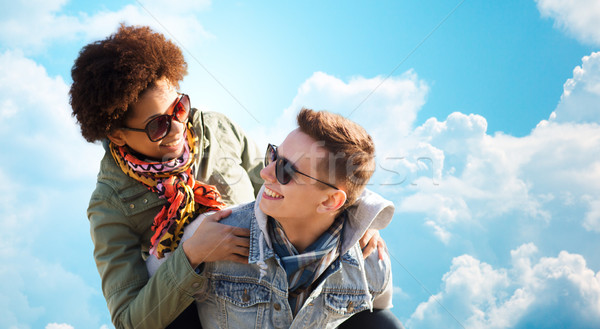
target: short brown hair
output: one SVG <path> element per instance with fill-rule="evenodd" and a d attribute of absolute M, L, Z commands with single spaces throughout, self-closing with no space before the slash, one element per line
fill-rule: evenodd
<path fill-rule="evenodd" d="M 129 26 L 121 24 L 117 32 L 105 39 L 91 43 L 83 47 L 71 70 L 73 82 L 70 89 L 70 103 L 75 117 L 80 124 L 82 136 L 88 141 L 93 142 L 106 138 L 109 132 L 121 127 L 129 106 L 137 101 L 146 90 L 154 86 L 157 80 L 165 78 L 176 87 L 187 73 L 187 64 L 179 47 L 160 34 L 152 31 L 149 27 Z"/>
<path fill-rule="evenodd" d="M 361 126 L 343 116 L 325 111 L 314 111 L 303 107 L 297 117 L 299 129 L 317 141 L 323 143 L 323 147 L 330 153 L 329 157 L 321 161 L 319 171 L 331 174 L 333 169 L 335 182 L 329 182 L 339 187 L 344 187 L 347 197 L 346 203 L 341 210 L 353 204 L 362 191 L 372 175 L 375 168 L 374 154 L 375 148 L 372 138 Z"/>

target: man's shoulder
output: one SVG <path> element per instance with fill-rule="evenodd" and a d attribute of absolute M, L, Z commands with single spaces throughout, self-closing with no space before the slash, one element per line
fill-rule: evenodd
<path fill-rule="evenodd" d="M 385 289 L 386 286 L 391 277 L 391 265 L 390 258 L 386 251 L 384 255 L 383 254 L 380 260 L 379 250 L 376 250 L 368 256 L 364 261 L 364 268 L 369 286 L 370 290 L 375 292 L 377 294 L 382 293 L 381 289 Z"/>
<path fill-rule="evenodd" d="M 255 219 L 255 215 L 254 211 L 255 201 L 244 204 L 231 207 L 232 213 L 227 217 L 222 219 L 220 222 L 224 224 L 239 227 L 246 228 L 250 228 L 251 224 Z"/>
<path fill-rule="evenodd" d="M 354 246 L 341 256 L 341 270 L 336 272 L 337 277 L 332 277 L 333 281 L 339 280 L 350 284 L 357 284 L 361 285 L 365 277 L 368 284 L 368 289 L 373 293 L 377 294 L 381 293 L 390 277 L 391 273 L 389 258 L 386 254 L 380 262 L 378 252 L 379 251 L 375 251 L 365 259 L 362 258 L 362 250 L 358 241 Z"/>

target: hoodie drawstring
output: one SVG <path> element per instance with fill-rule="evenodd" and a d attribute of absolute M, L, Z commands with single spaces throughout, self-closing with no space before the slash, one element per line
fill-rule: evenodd
<path fill-rule="evenodd" d="M 365 288 L 368 298 L 368 302 L 367 300 L 368 306 L 370 311 L 373 312 L 373 300 L 372 302 L 373 297 L 369 289 L 369 285 L 368 284 L 366 275 L 366 271 L 364 267 L 364 258 L 363 261 L 359 260 L 359 264 L 361 271 L 361 276 L 364 286 L 365 284 Z"/>

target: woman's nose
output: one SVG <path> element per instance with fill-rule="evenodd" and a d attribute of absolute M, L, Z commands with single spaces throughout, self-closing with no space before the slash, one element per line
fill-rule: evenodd
<path fill-rule="evenodd" d="M 171 121 L 171 127 L 170 134 L 180 135 L 185 129 L 187 123 L 183 123 L 173 118 Z"/>

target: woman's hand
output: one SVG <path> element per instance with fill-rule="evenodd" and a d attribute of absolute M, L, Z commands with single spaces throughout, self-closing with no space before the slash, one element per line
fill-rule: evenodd
<path fill-rule="evenodd" d="M 377 248 L 380 260 L 383 260 L 383 254 L 385 250 L 385 243 L 379 234 L 379 230 L 369 228 L 362 237 L 359 241 L 361 247 L 363 252 L 363 256 L 365 259 Z"/>
<path fill-rule="evenodd" d="M 242 263 L 247 263 L 249 252 L 249 230 L 219 223 L 217 222 L 231 214 L 231 210 L 228 209 L 219 211 L 204 218 L 202 222 L 191 237 L 183 243 L 184 252 L 191 264 L 192 268 L 196 268 L 200 263 L 207 262 L 227 260 Z"/>

